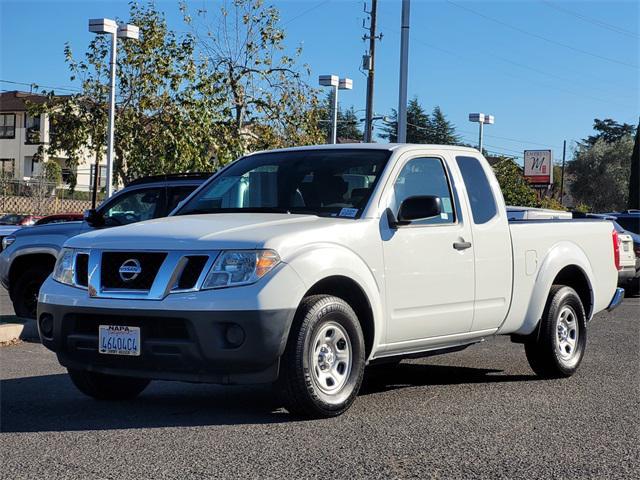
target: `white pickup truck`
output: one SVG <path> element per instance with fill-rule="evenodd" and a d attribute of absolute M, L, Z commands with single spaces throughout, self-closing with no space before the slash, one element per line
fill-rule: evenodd
<path fill-rule="evenodd" d="M 295 148 L 251 154 L 231 163 L 193 193 L 170 217 L 76 236 L 67 241 L 53 272 L 39 292 L 38 323 L 42 344 L 54 351 L 80 391 L 99 399 L 125 399 L 137 395 L 154 379 L 230 384 L 275 382 L 290 413 L 323 418 L 343 413 L 357 397 L 366 365 L 460 350 L 494 335 L 510 335 L 513 341 L 522 343 L 531 367 L 541 377 L 567 377 L 576 371 L 585 353 L 588 321 L 597 313 L 620 304 L 624 290 L 616 288 L 619 253 L 618 237 L 610 221 L 593 219 L 508 222 L 501 190 L 486 160 L 474 149 L 444 146 L 362 144 Z"/>

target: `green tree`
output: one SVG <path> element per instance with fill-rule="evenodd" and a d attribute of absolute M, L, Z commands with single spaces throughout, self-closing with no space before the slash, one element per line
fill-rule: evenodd
<path fill-rule="evenodd" d="M 629 181 L 628 209 L 640 209 L 640 121 L 636 130 L 635 138 L 631 161 Z"/>
<path fill-rule="evenodd" d="M 406 142 L 409 143 L 423 144 L 430 143 L 430 139 L 429 135 L 431 126 L 429 116 L 419 102 L 417 97 L 413 97 L 407 104 L 407 133 Z M 398 127 L 397 110 L 393 109 L 388 123 L 383 129 L 383 133 L 381 137 L 386 139 L 391 143 L 397 143 L 397 131 Z"/>
<path fill-rule="evenodd" d="M 337 135 L 338 139 L 353 141 L 361 141 L 363 137 L 363 132 L 359 125 L 360 123 L 355 110 L 353 106 L 345 110 L 343 110 L 339 102 L 338 107 L 338 114 Z M 324 139 L 330 138 L 332 123 L 333 93 L 331 92 L 325 98 L 320 107 L 318 120 L 320 124 L 319 128 L 322 132 Z"/>
<path fill-rule="evenodd" d="M 168 29 L 164 15 L 157 10 L 152 2 L 144 4 L 132 0 L 129 11 L 130 22 L 140 26 L 140 40 L 119 42 L 116 88 L 115 159 L 114 166 L 117 176 L 125 182 L 142 175 L 213 169 L 216 153 L 227 145 L 219 141 L 219 113 L 222 100 L 219 87 L 215 81 L 202 73 L 201 66 L 195 59 L 195 38 L 189 34 L 180 36 Z M 81 155 L 90 150 L 98 163 L 103 156 L 106 139 L 109 74 L 108 56 L 110 40 L 101 34 L 91 41 L 83 59 L 75 59 L 69 44 L 65 48 L 65 57 L 71 73 L 71 80 L 78 78 L 82 81 L 82 93 L 61 99 L 49 91 L 50 101 L 38 109 L 49 114 L 53 134 L 47 149 L 49 154 L 63 151 L 68 158 L 68 168 L 76 166 Z"/>
<path fill-rule="evenodd" d="M 429 127 L 430 127 L 428 135 L 429 139 L 429 143 L 444 145 L 455 145 L 460 143 L 460 138 L 456 135 L 454 126 L 446 118 L 439 106 L 435 106 L 429 119 Z"/>
<path fill-rule="evenodd" d="M 222 90 L 221 114 L 222 118 L 217 155 L 223 163 L 252 150 L 322 142 L 322 133 L 318 126 L 319 111 L 316 91 L 304 80 L 311 74 L 307 65 L 298 66 L 301 48 L 290 54 L 284 46 L 285 32 L 280 23 L 279 11 L 275 7 L 265 6 L 263 0 L 223 0 L 221 8 L 211 13 L 205 8 L 198 9 L 192 16 L 187 2 L 180 2 L 185 22 L 191 27 L 193 36 L 198 39 L 198 48 L 203 57 L 201 76 L 210 84 L 219 86 Z"/>
<path fill-rule="evenodd" d="M 534 190 L 523 177 L 521 167 L 512 158 L 506 157 L 500 157 L 498 161 L 493 164 L 493 169 L 503 194 L 506 204 L 509 205 L 531 207 L 535 207 L 539 206 L 536 194 Z"/>
<path fill-rule="evenodd" d="M 577 202 L 589 205 L 593 211 L 598 212 L 624 209 L 627 205 L 630 166 L 633 147 L 633 137 L 626 136 L 612 142 L 608 142 L 603 138 L 598 139 L 593 145 L 579 143 L 573 159 L 568 165 L 568 171 L 573 177 L 571 188 L 571 193 Z"/>
<path fill-rule="evenodd" d="M 633 135 L 634 129 L 632 125 L 624 123 L 622 124 L 608 118 L 603 120 L 599 119 L 594 119 L 594 123 L 593 128 L 597 133 L 588 137 L 581 142 L 589 146 L 593 146 L 597 141 L 602 139 L 607 143 L 612 143 L 625 137 Z"/>

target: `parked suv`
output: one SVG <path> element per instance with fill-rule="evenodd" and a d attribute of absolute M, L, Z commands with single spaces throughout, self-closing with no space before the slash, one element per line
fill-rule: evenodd
<path fill-rule="evenodd" d="M 207 173 L 195 173 L 157 176 L 141 178 L 130 183 L 122 190 L 107 200 L 96 210 L 87 210 L 83 221 L 79 221 L 44 225 L 16 231 L 2 240 L 2 252 L 0 256 L 0 282 L 9 292 L 16 315 L 27 318 L 36 318 L 37 295 L 41 285 L 53 270 L 56 258 L 64 242 L 73 236 L 96 229 L 125 225 L 145 220 L 166 216 L 184 199 L 211 175 Z"/>

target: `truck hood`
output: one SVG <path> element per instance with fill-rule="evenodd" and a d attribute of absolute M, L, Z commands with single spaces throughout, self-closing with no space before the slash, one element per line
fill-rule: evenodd
<path fill-rule="evenodd" d="M 38 225 L 29 227 L 21 228 L 15 232 L 16 237 L 22 238 L 25 237 L 41 237 L 49 235 L 61 236 L 72 236 L 89 228 L 87 224 L 82 221 L 70 221 L 72 222 L 51 223 L 53 224 Z"/>
<path fill-rule="evenodd" d="M 356 223 L 353 219 L 319 217 L 311 215 L 258 213 L 227 213 L 177 216 L 156 219 L 119 227 L 89 232 L 70 239 L 65 246 L 77 248 L 92 248 L 126 250 L 202 250 L 264 248 L 278 248 L 279 244 L 286 240 L 293 240 L 297 233 L 304 232 L 306 238 L 313 231 L 321 230 L 325 232 L 335 226 Z"/>

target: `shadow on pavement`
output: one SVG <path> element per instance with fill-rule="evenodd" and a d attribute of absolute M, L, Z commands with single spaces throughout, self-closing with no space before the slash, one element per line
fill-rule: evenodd
<path fill-rule="evenodd" d="M 102 402 L 86 397 L 76 390 L 65 373 L 4 380 L 0 381 L 0 432 L 71 431 L 204 426 L 208 425 L 259 424 L 288 422 L 298 420 L 277 406 L 275 391 L 271 386 L 241 386 L 229 387 L 168 382 L 154 382 L 135 400 L 124 402 Z M 531 380 L 537 377 L 522 375 L 496 375 L 500 370 L 416 364 L 401 364 L 394 367 L 382 366 L 367 370 L 361 394 L 368 395 L 406 387 L 471 383 L 513 382 Z"/>
<path fill-rule="evenodd" d="M 508 375 L 502 374 L 502 370 L 496 369 L 476 368 L 453 366 L 427 365 L 423 364 L 402 363 L 398 365 L 378 365 L 368 369 L 365 374 L 363 385 L 360 394 L 365 395 L 377 393 L 409 387 L 482 383 L 494 383 L 534 381 L 539 379 L 534 374 L 528 375 Z"/>

